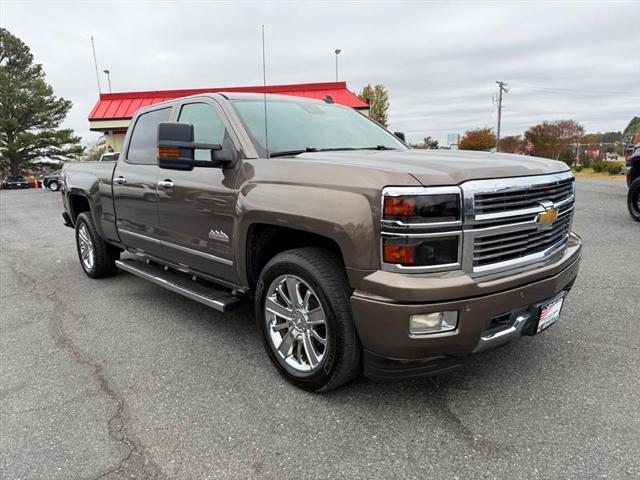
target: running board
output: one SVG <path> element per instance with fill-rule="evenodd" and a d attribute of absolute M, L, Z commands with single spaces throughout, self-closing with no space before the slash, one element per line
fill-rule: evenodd
<path fill-rule="evenodd" d="M 118 268 L 179 294 L 222 312 L 229 310 L 240 304 L 242 299 L 233 295 L 228 291 L 214 287 L 209 284 L 206 285 L 194 280 L 186 274 L 166 269 L 163 267 L 137 260 L 129 259 L 122 259 L 115 262 Z"/>

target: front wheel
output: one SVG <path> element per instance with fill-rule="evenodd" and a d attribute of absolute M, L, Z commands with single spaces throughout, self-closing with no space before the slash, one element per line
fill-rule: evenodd
<path fill-rule="evenodd" d="M 264 268 L 259 278 L 256 290 L 255 314 L 265 347 L 273 364 L 288 381 L 303 389 L 317 392 L 331 390 L 351 381 L 359 374 L 361 367 L 361 348 L 352 318 L 350 303 L 350 290 L 342 262 L 331 252 L 322 248 L 310 247 L 283 252 L 272 259 Z"/>
<path fill-rule="evenodd" d="M 640 177 L 634 180 L 631 184 L 629 188 L 627 200 L 628 208 L 630 214 L 633 219 L 640 222 Z"/>
<path fill-rule="evenodd" d="M 99 236 L 92 217 L 90 213 L 84 212 L 78 216 L 76 223 L 76 241 L 78 254 L 81 265 L 86 275 L 92 278 L 100 278 L 112 275 L 118 271 L 115 262 L 119 255 L 111 250 L 108 244 Z"/>
<path fill-rule="evenodd" d="M 48 185 L 48 188 L 52 191 L 58 191 L 60 187 L 60 186 L 58 182 L 54 180 L 55 181 L 51 181 Z"/>

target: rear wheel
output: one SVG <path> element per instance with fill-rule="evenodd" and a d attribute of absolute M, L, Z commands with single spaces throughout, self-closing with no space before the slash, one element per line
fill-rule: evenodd
<path fill-rule="evenodd" d="M 360 373 L 361 349 L 354 326 L 350 306 L 350 290 L 342 263 L 332 252 L 320 248 L 310 247 L 283 252 L 272 259 L 264 268 L 259 278 L 256 293 L 255 315 L 267 351 L 272 362 L 285 378 L 298 387 L 312 391 L 328 391 L 349 382 Z"/>
<path fill-rule="evenodd" d="M 112 275 L 118 271 L 115 262 L 119 257 L 119 253 L 113 252 L 109 245 L 99 236 L 92 217 L 89 212 L 83 212 L 78 217 L 76 221 L 76 241 L 78 254 L 81 265 L 85 273 L 92 278 L 100 278 Z"/>
<path fill-rule="evenodd" d="M 60 187 L 59 183 L 57 181 L 53 180 L 48 184 L 48 188 L 53 191 L 58 191 Z"/>
<path fill-rule="evenodd" d="M 634 220 L 640 222 L 640 176 L 631 183 L 628 193 L 627 201 L 629 213 Z"/>

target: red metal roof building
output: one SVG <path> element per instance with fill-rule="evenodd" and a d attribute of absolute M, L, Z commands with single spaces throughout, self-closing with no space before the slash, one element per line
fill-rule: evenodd
<path fill-rule="evenodd" d="M 211 88 L 175 90 L 113 93 L 102 94 L 89 115 L 90 130 L 103 132 L 108 145 L 116 151 L 120 151 L 129 122 L 137 110 L 143 107 L 169 100 L 203 93 L 224 92 L 238 92 L 267 93 L 323 99 L 329 95 L 337 103 L 368 112 L 368 105 L 347 88 L 346 82 L 330 82 L 287 85 Z"/>

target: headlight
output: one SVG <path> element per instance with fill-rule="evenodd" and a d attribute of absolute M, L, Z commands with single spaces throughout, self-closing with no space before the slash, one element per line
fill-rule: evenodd
<path fill-rule="evenodd" d="M 383 221 L 394 222 L 401 224 L 425 224 L 461 221 L 460 192 L 449 193 L 451 189 L 447 188 L 441 193 L 437 193 L 444 189 L 434 188 L 433 193 L 416 195 L 398 195 L 402 189 L 390 190 L 384 198 L 383 213 Z"/>
<path fill-rule="evenodd" d="M 382 233 L 381 250 L 383 269 L 394 271 L 428 272 L 450 270 L 461 267 L 462 230 L 462 197 L 460 187 L 447 187 L 388 187 L 383 190 L 381 220 Z"/>

